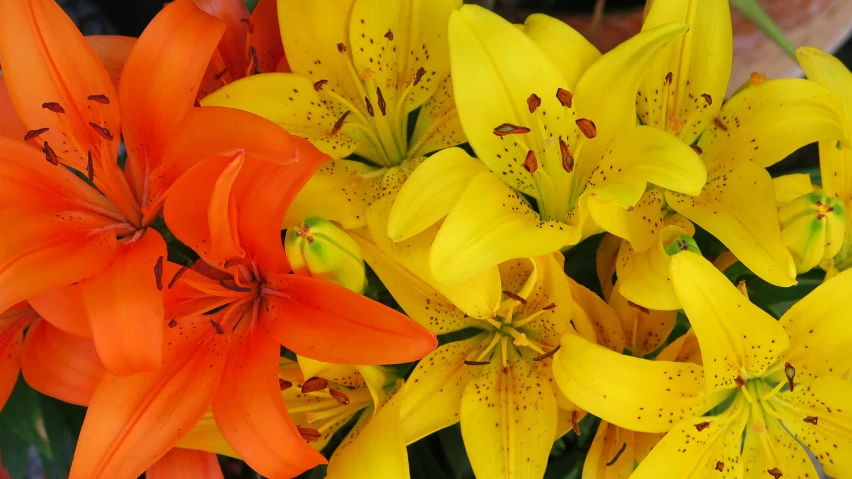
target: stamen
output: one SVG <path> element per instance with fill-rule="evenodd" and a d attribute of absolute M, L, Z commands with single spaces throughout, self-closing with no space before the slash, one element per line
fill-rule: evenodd
<path fill-rule="evenodd" d="M 746 382 L 744 378 L 740 375 L 735 379 L 735 381 L 738 387 L 742 388 L 743 387 L 746 385 Z"/>
<path fill-rule="evenodd" d="M 570 150 L 568 144 L 564 141 L 560 137 L 559 142 L 560 151 L 562 160 L 562 164 L 563 170 L 568 173 L 572 172 L 575 164 L 575 160 L 573 155 Z"/>
<path fill-rule="evenodd" d="M 315 91 L 320 91 L 322 90 L 324 85 L 328 84 L 328 80 L 321 79 L 313 84 L 313 87 Z"/>
<path fill-rule="evenodd" d="M 254 26 L 252 22 L 251 22 L 249 18 L 242 18 L 241 17 L 240 22 L 245 23 L 247 26 L 249 35 L 254 33 Z"/>
<path fill-rule="evenodd" d="M 49 128 L 39 128 L 41 129 L 29 130 L 24 137 L 24 141 L 28 141 L 33 139 L 46 132 L 49 131 Z"/>
<path fill-rule="evenodd" d="M 387 33 L 383 36 L 392 42 L 394 39 L 394 35 L 390 29 L 389 29 Z"/>
<path fill-rule="evenodd" d="M 246 287 L 241 287 L 237 285 L 232 285 L 227 283 L 223 280 L 219 280 L 219 285 L 226 289 L 236 292 L 244 293 L 248 293 L 252 291 L 252 288 Z"/>
<path fill-rule="evenodd" d="M 329 389 L 329 394 L 341 405 L 348 405 L 350 402 L 349 398 L 343 393 L 335 389 Z"/>
<path fill-rule="evenodd" d="M 301 393 L 306 394 L 323 390 L 328 387 L 328 382 L 326 379 L 318 377 L 312 377 L 304 382 L 301 388 Z"/>
<path fill-rule="evenodd" d="M 507 363 L 508 337 L 504 336 L 500 337 L 501 351 L 502 364 L 505 369 L 507 367 Z"/>
<path fill-rule="evenodd" d="M 413 85 L 415 86 L 419 84 L 426 72 L 425 68 L 424 67 L 420 67 L 415 73 L 415 75 Z"/>
<path fill-rule="evenodd" d="M 715 470 L 721 472 L 725 471 L 724 470 L 724 463 L 720 461 L 717 461 L 715 466 Z"/>
<path fill-rule="evenodd" d="M 171 319 L 167 324 L 169 328 L 173 328 L 177 326 L 178 323 L 177 322 L 175 319 Z"/>
<path fill-rule="evenodd" d="M 386 103 L 381 90 L 378 86 L 376 90 L 377 98 L 377 103 L 380 110 L 382 114 L 382 116 L 386 116 Z"/>
<path fill-rule="evenodd" d="M 106 128 L 92 122 L 89 122 L 90 127 L 95 130 L 98 134 L 108 141 L 112 141 L 114 138 L 110 131 Z"/>
<path fill-rule="evenodd" d="M 339 52 L 341 53 L 345 53 L 347 50 L 347 48 L 345 44 L 341 42 L 336 45 Z"/>
<path fill-rule="evenodd" d="M 65 110 L 59 103 L 55 102 L 47 102 L 42 104 L 42 108 L 49 110 L 56 113 L 60 113 L 64 114 L 66 112 Z"/>
<path fill-rule="evenodd" d="M 102 94 L 98 94 L 94 95 L 91 95 L 87 97 L 88 100 L 98 102 L 96 103 L 105 104 L 110 104 L 110 100 L 109 99 L 106 95 Z"/>
<path fill-rule="evenodd" d="M 331 134 L 333 136 L 340 132 L 342 128 L 347 117 L 351 114 L 351 110 L 348 110 L 337 120 L 332 129 Z"/>
<path fill-rule="evenodd" d="M 705 421 L 697 424 L 695 424 L 695 427 L 698 432 L 700 432 L 709 427 L 710 426 L 710 422 Z"/>
<path fill-rule="evenodd" d="M 173 276 L 167 286 L 167 289 L 171 289 L 177 282 L 184 273 L 188 270 L 188 266 L 182 266 Z"/>
<path fill-rule="evenodd" d="M 494 128 L 493 133 L 497 136 L 501 137 L 514 134 L 525 134 L 531 131 L 529 128 L 508 123 L 504 123 Z"/>
<path fill-rule="evenodd" d="M 211 318 L 210 320 L 209 320 L 215 332 L 220 335 L 223 335 L 225 331 L 221 324 L 218 323 Z"/>
<path fill-rule="evenodd" d="M 372 117 L 374 117 L 374 110 L 372 104 L 367 96 L 364 97 L 364 98 L 368 114 Z"/>
<path fill-rule="evenodd" d="M 533 361 L 542 361 L 553 356 L 554 355 L 560 350 L 561 346 L 561 345 L 562 344 L 558 345 L 553 349 L 537 357 L 533 358 Z"/>
<path fill-rule="evenodd" d="M 690 145 L 690 146 L 696 153 L 700 155 L 703 154 L 703 150 L 698 146 L 693 144 L 694 145 Z"/>
<path fill-rule="evenodd" d="M 320 432 L 315 429 L 297 427 L 298 432 L 303 439 L 308 442 L 314 442 L 318 441 L 321 437 Z"/>
<path fill-rule="evenodd" d="M 464 364 L 466 365 L 473 366 L 482 366 L 490 364 L 490 361 L 478 361 L 464 360 Z"/>
<path fill-rule="evenodd" d="M 47 161 L 56 167 L 59 163 L 59 159 L 55 152 L 49 145 L 47 141 L 45 141 L 43 147 L 43 151 L 45 154 Z"/>
<path fill-rule="evenodd" d="M 486 348 L 481 351 L 480 353 L 472 363 L 477 363 L 479 362 L 495 347 L 501 336 L 497 334 L 493 334 L 492 338 Z M 477 365 L 479 364 L 472 364 Z"/>
<path fill-rule="evenodd" d="M 787 379 L 790 392 L 793 392 L 795 384 L 794 380 L 796 373 L 796 369 L 788 361 L 784 366 L 784 372 Z"/>
<path fill-rule="evenodd" d="M 164 256 L 159 256 L 156 263 L 154 267 L 155 280 L 158 291 L 163 291 L 163 276 Z"/>
<path fill-rule="evenodd" d="M 572 107 L 573 99 L 573 94 L 567 90 L 562 88 L 558 88 L 556 94 L 557 99 L 558 99 L 562 106 L 570 108 Z"/>
<path fill-rule="evenodd" d="M 804 421 L 813 425 L 817 425 L 818 423 L 818 417 L 814 416 L 807 416 L 804 420 Z"/>
<path fill-rule="evenodd" d="M 579 425 L 579 412 L 575 410 L 573 412 L 572 410 L 571 418 L 572 428 L 575 435 L 579 436 L 581 435 L 581 431 Z"/>
<path fill-rule="evenodd" d="M 279 387 L 280 391 L 284 391 L 292 387 L 292 382 L 286 380 L 282 378 L 279 378 Z"/>
<path fill-rule="evenodd" d="M 632 302 L 633 301 L 628 301 L 628 306 L 635 308 L 646 314 L 647 314 L 651 313 L 649 309 L 637 304 Z"/>
<path fill-rule="evenodd" d="M 550 303 L 542 308 L 542 310 L 546 311 L 551 310 L 556 308 L 556 303 Z"/>
<path fill-rule="evenodd" d="M 621 446 L 612 460 L 607 463 L 606 464 L 607 467 L 612 466 L 620 457 L 625 450 L 627 445 L 625 441 Z"/>
<path fill-rule="evenodd" d="M 534 113 L 540 106 L 542 102 L 541 98 L 534 93 L 528 97 L 527 102 L 530 113 Z"/>
<path fill-rule="evenodd" d="M 781 478 L 783 474 L 782 473 L 777 467 L 774 467 L 774 468 L 767 470 L 767 473 L 774 477 L 773 478 L 777 479 Z"/>
<path fill-rule="evenodd" d="M 502 291 L 503 294 L 508 297 L 524 305 L 528 304 L 527 303 L 525 299 L 514 293 L 507 291 Z"/>
<path fill-rule="evenodd" d="M 529 150 L 525 158 L 523 165 L 524 169 L 530 173 L 534 173 L 538 168 L 538 163 L 534 151 Z"/>
<path fill-rule="evenodd" d="M 707 105 L 712 105 L 712 99 L 711 95 L 705 93 L 700 96 L 706 101 Z"/>
<path fill-rule="evenodd" d="M 577 125 L 586 138 L 591 139 L 595 138 L 597 133 L 595 123 L 589 119 L 581 118 L 575 121 Z"/>
<path fill-rule="evenodd" d="M 757 72 L 752 72 L 750 76 L 750 80 L 753 86 L 755 86 L 759 85 L 767 80 L 767 78 L 765 74 Z"/>
<path fill-rule="evenodd" d="M 87 151 L 87 176 L 89 180 L 90 181 L 94 181 L 94 170 L 93 159 L 91 151 Z"/>
<path fill-rule="evenodd" d="M 236 265 L 239 265 L 244 264 L 244 259 L 241 257 L 235 257 L 228 259 L 224 262 L 223 266 L 227 269 Z"/>
<path fill-rule="evenodd" d="M 722 121 L 717 118 L 714 121 L 715 125 L 719 128 L 724 131 L 727 131 L 728 128 L 727 127 Z"/>
<path fill-rule="evenodd" d="M 261 73 L 259 69 L 259 64 L 257 56 L 256 50 L 253 46 L 249 48 L 249 50 L 251 58 L 251 63 L 250 67 L 253 68 L 252 74 L 257 74 Z"/>
<path fill-rule="evenodd" d="M 214 80 L 218 81 L 229 71 L 229 67 L 227 65 L 226 67 L 214 76 Z"/>

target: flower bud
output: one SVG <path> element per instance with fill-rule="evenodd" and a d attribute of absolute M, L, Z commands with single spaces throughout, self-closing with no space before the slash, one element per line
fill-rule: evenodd
<path fill-rule="evenodd" d="M 828 197 L 822 190 L 817 190 L 799 197 L 779 208 L 779 216 L 783 239 L 794 260 L 798 274 L 808 271 L 822 262 L 835 256 L 842 246 L 845 238 L 845 212 L 842 202 Z"/>
<path fill-rule="evenodd" d="M 288 229 L 285 238 L 285 250 L 294 273 L 306 275 L 334 283 L 361 294 L 365 291 L 366 277 L 365 267 L 360 247 L 356 241 L 328 220 L 313 216 Z"/>

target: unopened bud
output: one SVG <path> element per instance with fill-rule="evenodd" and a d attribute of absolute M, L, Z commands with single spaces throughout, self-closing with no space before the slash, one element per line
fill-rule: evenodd
<path fill-rule="evenodd" d="M 845 210 L 842 202 L 829 197 L 821 190 L 816 190 L 799 197 L 779 208 L 779 218 L 784 242 L 793 258 L 798 274 L 804 273 L 815 267 L 823 261 L 834 257 L 842 247 L 845 237 Z"/>
<path fill-rule="evenodd" d="M 362 294 L 365 288 L 366 280 L 365 267 L 360 247 L 356 241 L 329 221 L 319 217 L 310 217 L 288 229 L 285 238 L 285 250 L 294 273 L 310 276 L 340 285 L 346 288 Z"/>

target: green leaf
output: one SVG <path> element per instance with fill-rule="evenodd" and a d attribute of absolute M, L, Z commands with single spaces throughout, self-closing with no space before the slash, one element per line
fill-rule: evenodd
<path fill-rule="evenodd" d="M 33 446 L 43 455 L 48 458 L 52 458 L 53 454 L 45 428 L 43 413 L 40 404 L 38 393 L 28 386 L 21 375 L 6 405 L 0 413 L 0 428 L 7 430 L 19 437 L 23 441 Z"/>
<path fill-rule="evenodd" d="M 45 471 L 49 478 L 61 478 L 68 477 L 78 437 L 85 415 L 85 408 L 69 404 L 44 395 L 38 395 L 44 415 L 44 425 L 53 453 L 52 459 L 42 455 Z"/>
<path fill-rule="evenodd" d="M 597 295 L 602 296 L 601 286 L 597 276 L 596 267 L 596 254 L 599 246 L 605 234 L 600 234 L 588 238 L 577 245 L 563 252 L 565 259 L 564 269 L 567 275 L 583 286 L 596 293 Z"/>
<path fill-rule="evenodd" d="M 2 459 L 2 465 L 10 475 L 11 479 L 23 479 L 27 477 L 28 467 L 28 460 L 30 445 L 10 430 L 0 426 L 0 459 Z"/>
<path fill-rule="evenodd" d="M 253 11 L 256 7 L 259 0 L 245 0 L 245 4 L 249 12 L 253 12 Z"/>

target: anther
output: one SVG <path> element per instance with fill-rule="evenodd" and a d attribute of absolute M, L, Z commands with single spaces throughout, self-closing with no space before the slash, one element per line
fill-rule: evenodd
<path fill-rule="evenodd" d="M 286 380 L 282 378 L 279 378 L 278 383 L 279 381 L 279 387 L 280 391 L 283 391 L 288 389 L 292 387 L 292 382 Z"/>
<path fill-rule="evenodd" d="M 557 99 L 558 99 L 562 106 L 570 108 L 572 106 L 573 98 L 573 94 L 567 90 L 562 88 L 558 88 L 556 94 Z"/>
<path fill-rule="evenodd" d="M 163 290 L 163 276 L 164 258 L 163 256 L 159 256 L 154 267 L 154 271 L 156 286 L 159 292 Z"/>
<path fill-rule="evenodd" d="M 173 328 L 177 326 L 178 322 L 174 319 L 170 319 L 170 320 L 167 325 L 168 325 L 169 328 Z"/>
<path fill-rule="evenodd" d="M 340 131 L 344 125 L 344 123 L 347 118 L 351 113 L 351 110 L 348 110 L 337 120 L 332 129 L 331 134 L 333 136 L 340 132 Z"/>
<path fill-rule="evenodd" d="M 329 394 L 341 405 L 348 405 L 350 401 L 348 397 L 343 393 L 337 390 L 333 389 L 329 389 Z"/>
<path fill-rule="evenodd" d="M 628 306 L 635 308 L 646 314 L 650 314 L 650 310 L 647 308 L 635 303 L 631 301 L 628 301 Z"/>
<path fill-rule="evenodd" d="M 546 310 L 544 311 L 555 309 L 556 307 L 556 303 L 550 303 L 542 308 L 542 310 Z"/>
<path fill-rule="evenodd" d="M 171 289 L 177 282 L 183 274 L 187 271 L 188 267 L 187 266 L 183 266 L 174 274 L 167 286 L 167 289 Z"/>
<path fill-rule="evenodd" d="M 570 150 L 568 144 L 560 138 L 559 143 L 561 157 L 563 170 L 568 173 L 572 172 L 575 164 L 575 160 L 573 155 Z"/>
<path fill-rule="evenodd" d="M 607 467 L 612 466 L 618 460 L 625 450 L 627 445 L 625 441 L 621 446 L 612 460 L 607 463 L 606 464 Z"/>
<path fill-rule="evenodd" d="M 796 369 L 788 361 L 784 367 L 784 372 L 787 379 L 790 392 L 793 392 L 795 384 L 794 380 L 796 373 Z"/>
<path fill-rule="evenodd" d="M 89 180 L 93 182 L 94 180 L 94 170 L 93 159 L 91 151 L 87 151 L 87 176 Z"/>
<path fill-rule="evenodd" d="M 534 113 L 540 106 L 542 102 L 541 98 L 534 93 L 528 97 L 527 102 L 528 107 L 530 113 Z"/>
<path fill-rule="evenodd" d="M 426 72 L 425 68 L 421 67 L 416 71 L 413 84 L 415 86 L 419 84 Z"/>
<path fill-rule="evenodd" d="M 725 471 L 724 470 L 724 463 L 720 461 L 717 461 L 715 466 L 715 470 L 721 472 Z"/>
<path fill-rule="evenodd" d="M 218 81 L 229 71 L 229 67 L 227 65 L 226 67 L 214 76 L 214 80 Z"/>
<path fill-rule="evenodd" d="M 55 166 L 59 164 L 59 159 L 55 152 L 50 146 L 46 140 L 43 145 L 43 151 L 45 155 L 48 162 Z"/>
<path fill-rule="evenodd" d="M 225 269 L 227 269 L 236 265 L 243 264 L 245 264 L 244 258 L 240 257 L 233 257 L 226 260 L 223 265 Z"/>
<path fill-rule="evenodd" d="M 328 382 L 326 379 L 318 377 L 312 377 L 304 381 L 300 391 L 304 394 L 323 390 L 328 387 Z"/>
<path fill-rule="evenodd" d="M 389 29 L 387 33 L 383 36 L 392 42 L 394 39 L 394 35 L 390 29 Z"/>
<path fill-rule="evenodd" d="M 578 411 L 574 410 L 571 415 L 571 419 L 572 429 L 575 434 L 575 435 L 580 436 L 581 434 L 581 430 L 579 426 L 579 417 L 580 413 Z"/>
<path fill-rule="evenodd" d="M 560 350 L 561 346 L 561 345 L 562 344 L 558 345 L 553 349 L 537 357 L 533 358 L 533 361 L 542 361 L 553 356 L 554 355 Z"/>
<path fill-rule="evenodd" d="M 465 360 L 464 363 L 465 365 L 474 366 L 482 366 L 490 364 L 490 361 L 475 361 Z"/>
<path fill-rule="evenodd" d="M 221 324 L 220 324 L 212 319 L 210 319 L 210 322 L 215 332 L 220 335 L 223 335 L 225 331 Z"/>
<path fill-rule="evenodd" d="M 508 123 L 504 123 L 494 128 L 493 133 L 497 136 L 501 137 L 514 134 L 525 134 L 531 131 L 529 128 Z"/>
<path fill-rule="evenodd" d="M 595 138 L 597 134 L 596 129 L 595 123 L 589 119 L 581 118 L 575 121 L 577 125 L 586 138 L 591 139 Z"/>
<path fill-rule="evenodd" d="M 699 155 L 703 154 L 703 150 L 697 145 L 693 145 L 695 144 L 689 146 Z"/>
<path fill-rule="evenodd" d="M 345 53 L 347 50 L 347 48 L 345 44 L 341 42 L 336 45 L 337 46 L 337 50 L 341 53 Z"/>
<path fill-rule="evenodd" d="M 249 35 L 254 33 L 254 26 L 252 22 L 251 22 L 249 18 L 242 18 L 241 17 L 240 22 L 245 23 L 247 26 Z"/>
<path fill-rule="evenodd" d="M 307 428 L 297 427 L 298 432 L 303 439 L 308 442 L 315 442 L 319 440 L 321 436 L 319 431 L 313 429 Z"/>
<path fill-rule="evenodd" d="M 102 104 L 110 104 L 110 100 L 109 99 L 106 95 L 102 94 L 97 94 L 95 95 L 91 95 L 87 97 L 88 100 L 96 102 Z"/>
<path fill-rule="evenodd" d="M 804 420 L 804 421 L 813 425 L 817 425 L 818 423 L 818 417 L 814 416 L 807 416 Z"/>
<path fill-rule="evenodd" d="M 367 96 L 364 97 L 366 98 L 364 98 L 368 114 L 372 117 L 374 117 L 374 110 L 372 104 Z"/>
<path fill-rule="evenodd" d="M 700 432 L 709 427 L 710 426 L 710 422 L 706 422 L 706 421 L 694 425 L 697 431 Z"/>
<path fill-rule="evenodd" d="M 777 479 L 781 478 L 783 474 L 782 473 L 777 467 L 774 467 L 774 468 L 767 470 L 767 473 L 774 477 L 776 479 Z"/>
<path fill-rule="evenodd" d="M 727 131 L 728 128 L 727 127 L 722 121 L 717 118 L 717 119 L 714 120 L 715 125 L 720 129 L 724 131 Z"/>
<path fill-rule="evenodd" d="M 259 69 L 259 64 L 256 50 L 253 46 L 249 48 L 249 52 L 251 57 L 251 61 L 253 70 L 252 74 L 257 74 L 261 73 Z"/>
<path fill-rule="evenodd" d="M 525 305 L 527 304 L 526 300 L 520 296 L 514 293 L 507 291 L 502 291 L 503 294 L 508 297 Z"/>
<path fill-rule="evenodd" d="M 92 122 L 89 122 L 90 127 L 94 130 L 101 136 L 108 141 L 112 141 L 114 138 L 110 131 L 106 128 Z"/>
<path fill-rule="evenodd" d="M 42 108 L 49 110 L 56 113 L 65 113 L 65 110 L 59 103 L 55 102 L 46 102 L 42 104 Z"/>
<path fill-rule="evenodd" d="M 529 150 L 527 154 L 524 161 L 523 166 L 525 170 L 532 174 L 538 169 L 538 164 L 536 156 L 533 150 Z"/>
<path fill-rule="evenodd" d="M 377 104 L 379 108 L 382 115 L 382 116 L 386 116 L 386 103 L 381 90 L 378 86 L 376 90 L 377 98 Z"/>
<path fill-rule="evenodd" d="M 28 141 L 33 139 L 46 132 L 49 131 L 49 128 L 39 128 L 41 129 L 29 130 L 24 137 L 24 141 Z"/>
<path fill-rule="evenodd" d="M 226 289 L 236 292 L 247 293 L 251 292 L 253 289 L 249 287 L 241 287 L 235 284 L 233 285 L 227 283 L 223 280 L 219 280 L 219 285 Z"/>
<path fill-rule="evenodd" d="M 744 387 L 746 384 L 746 382 L 744 378 L 740 375 L 735 378 L 735 383 L 736 383 L 738 387 Z"/>
<path fill-rule="evenodd" d="M 673 81 L 673 73 L 669 71 L 665 77 L 665 84 L 667 85 L 671 85 Z"/>
<path fill-rule="evenodd" d="M 706 101 L 707 105 L 712 105 L 712 99 L 711 95 L 705 93 L 700 96 Z"/>
<path fill-rule="evenodd" d="M 313 84 L 313 87 L 315 91 L 321 91 L 323 88 L 328 82 L 328 80 L 321 79 Z"/>

